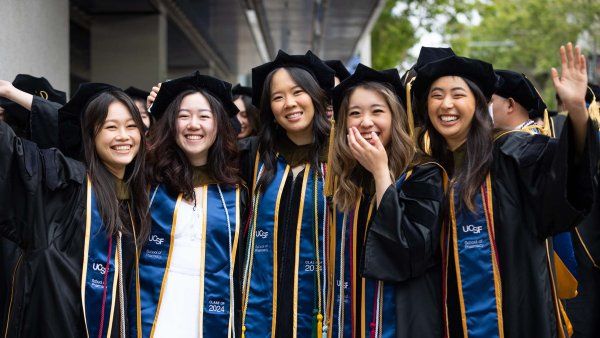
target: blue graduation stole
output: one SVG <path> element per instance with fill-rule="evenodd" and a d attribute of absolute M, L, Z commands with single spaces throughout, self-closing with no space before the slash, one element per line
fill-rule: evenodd
<path fill-rule="evenodd" d="M 495 232 L 493 215 L 492 192 L 491 178 L 489 174 L 474 200 L 476 210 L 474 213 L 464 206 L 456 208 L 460 201 L 453 187 L 450 193 L 450 228 L 445 231 L 443 250 L 444 263 L 447 268 L 448 255 L 453 255 L 454 259 L 463 330 L 465 337 L 476 338 L 484 338 L 503 337 L 502 300 L 501 280 L 498 265 L 498 259 L 495 242 Z M 448 252 L 450 240 L 453 244 L 453 252 Z M 447 291 L 444 285 L 444 301 L 446 302 Z M 447 307 L 445 313 L 447 322 Z M 443 279 L 447 278 L 446 271 Z"/>
<path fill-rule="evenodd" d="M 117 240 L 107 235 L 97 204 L 96 197 L 90 179 L 87 179 L 86 224 L 84 246 L 81 292 L 87 337 L 109 337 L 113 327 L 114 311 L 117 299 L 116 295 L 118 278 L 115 278 L 120 263 L 116 258 Z"/>
<path fill-rule="evenodd" d="M 274 337 L 277 319 L 277 281 L 278 271 L 277 258 L 279 215 L 281 196 L 291 167 L 278 155 L 274 177 L 263 193 L 253 193 L 251 222 L 249 227 L 244 269 L 242 320 L 243 337 Z M 324 298 L 325 275 L 321 261 L 322 257 L 325 209 L 325 201 L 323 191 L 323 178 L 307 163 L 304 171 L 296 231 L 295 256 L 295 265 L 293 283 L 293 294 L 289 295 L 293 302 L 293 337 L 303 337 L 320 336 L 321 324 L 316 324 L 316 317 L 321 316 L 325 306 Z M 256 184 L 263 166 L 257 158 L 255 169 L 259 176 L 254 178 Z"/>
<path fill-rule="evenodd" d="M 362 202 L 362 188 L 353 210 L 345 213 L 334 210 L 335 220 L 334 226 L 336 246 L 340 245 L 335 251 L 335 264 L 334 275 L 335 285 L 333 291 L 333 308 L 331 337 L 353 337 L 392 338 L 396 337 L 396 312 L 395 289 L 394 284 L 387 284 L 382 281 L 369 278 L 362 278 L 361 289 L 356 285 L 358 270 L 357 245 L 363 245 L 366 237 L 367 228 L 364 234 L 358 234 L 358 228 L 359 208 Z M 402 175 L 395 183 L 396 189 L 400 189 L 410 172 Z M 372 199 L 369 208 L 366 222 L 367 226 L 370 222 L 375 200 Z M 360 314 L 356 313 L 356 302 L 360 299 Z M 360 326 L 361 332 L 357 334 Z"/>
<path fill-rule="evenodd" d="M 202 186 L 202 207 L 204 211 L 202 223 L 201 264 L 200 297 L 202 305 L 200 309 L 201 313 L 199 317 L 201 331 L 201 335 L 207 337 L 232 337 L 234 305 L 231 301 L 230 278 L 230 269 L 234 265 L 239 233 L 239 187 L 225 186 L 221 189 L 230 220 L 231 228 L 228 235 L 227 220 L 217 184 Z M 176 197 L 171 195 L 164 186 L 155 187 L 150 207 L 152 226 L 150 236 L 139 257 L 138 282 L 136 286 L 136 299 L 131 302 L 136 306 L 130 306 L 130 322 L 138 325 L 131 325 L 132 337 L 153 337 L 155 324 L 159 314 L 163 293 L 168 277 L 168 272 L 174 241 L 174 235 L 177 222 L 177 211 L 182 199 L 182 193 Z M 233 261 L 230 261 L 229 245 L 231 237 L 233 239 L 231 257 Z"/>

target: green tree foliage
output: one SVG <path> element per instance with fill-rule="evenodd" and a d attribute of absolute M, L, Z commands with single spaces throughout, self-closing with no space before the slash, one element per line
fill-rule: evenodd
<path fill-rule="evenodd" d="M 419 42 L 419 31 L 425 30 L 438 32 L 443 38 L 458 54 L 481 59 L 492 63 L 496 69 L 509 69 L 525 73 L 540 90 L 550 106 L 554 105 L 554 92 L 550 77 L 550 68 L 560 66 L 557 47 L 569 41 L 575 42 L 583 40 L 585 54 L 600 53 L 600 1 L 596 0 L 409 0 L 405 1 L 391 1 L 382 15 L 383 20 L 388 24 L 376 25 L 373 35 L 378 34 L 379 40 L 373 44 L 374 60 L 379 60 L 380 53 L 386 53 L 387 66 L 394 60 L 402 60 L 410 46 L 395 46 L 391 41 Z M 404 29 L 401 34 L 395 33 L 390 28 L 390 21 L 399 24 L 408 15 L 412 15 L 414 27 Z M 403 4 L 405 9 L 398 17 L 390 13 L 397 2 Z M 379 51 L 377 46 L 386 46 L 391 49 L 383 48 Z"/>
<path fill-rule="evenodd" d="M 372 34 L 372 60 L 373 66 L 377 69 L 385 69 L 395 67 L 406 57 L 407 50 L 417 42 L 417 38 L 415 33 L 415 29 L 410 22 L 407 15 L 403 12 L 396 14 L 392 12 L 397 1 L 387 0 L 386 6 L 373 29 Z"/>

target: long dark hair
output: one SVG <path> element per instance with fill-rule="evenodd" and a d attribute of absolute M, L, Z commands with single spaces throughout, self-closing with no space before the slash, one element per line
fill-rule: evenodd
<path fill-rule="evenodd" d="M 259 109 L 252 104 L 252 97 L 245 95 L 234 95 L 233 100 L 241 99 L 244 104 L 245 108 L 246 115 L 249 122 L 250 127 L 252 131 L 251 135 L 255 135 L 258 131 L 259 125 Z"/>
<path fill-rule="evenodd" d="M 88 105 L 82 119 L 82 137 L 86 165 L 97 200 L 98 208 L 108 234 L 115 235 L 119 229 L 119 221 L 129 218 L 129 214 L 123 212 L 119 205 L 114 177 L 100 159 L 95 147 L 95 139 L 107 118 L 109 107 L 113 102 L 121 102 L 127 107 L 140 133 L 140 139 L 139 150 L 132 162 L 127 165 L 125 170 L 124 181 L 130 190 L 133 222 L 136 229 L 136 241 L 139 245 L 144 242 L 150 232 L 148 213 L 148 198 L 144 173 L 146 148 L 145 147 L 144 125 L 137 107 L 129 97 L 123 92 L 114 90 L 102 93 L 92 100 Z M 124 226 L 121 230 L 124 233 L 134 235 Z"/>
<path fill-rule="evenodd" d="M 261 159 L 264 165 L 262 174 L 257 184 L 258 191 L 263 192 L 272 180 L 275 174 L 276 158 L 275 144 L 278 137 L 285 135 L 286 131 L 276 123 L 271 107 L 271 85 L 274 74 L 281 68 L 277 68 L 269 73 L 264 82 L 260 106 L 260 115 L 261 127 L 259 133 L 259 149 Z M 319 155 L 323 148 L 327 146 L 330 124 L 327 118 L 326 113 L 328 102 L 327 94 L 319 85 L 313 76 L 306 70 L 296 67 L 282 67 L 287 71 L 295 83 L 308 93 L 312 100 L 314 107 L 313 128 L 313 140 L 310 153 L 311 161 L 311 165 L 318 167 L 319 159 Z"/>
<path fill-rule="evenodd" d="M 179 94 L 170 104 L 165 111 L 164 115 L 150 131 L 149 136 L 151 145 L 148 154 L 148 178 L 151 184 L 163 184 L 173 193 L 182 193 L 186 199 L 192 199 L 194 195 L 193 176 L 193 167 L 182 149 L 177 145 L 176 140 L 177 131 L 176 124 L 182 101 L 188 95 L 199 93 L 205 97 L 210 105 L 217 129 L 215 141 L 208 151 L 207 164 L 213 177 L 217 182 L 231 185 L 240 183 L 239 175 L 238 158 L 236 135 L 228 120 L 227 113 L 219 100 L 205 90 L 199 89 L 190 89 Z"/>
<path fill-rule="evenodd" d="M 418 136 L 418 145 L 422 151 L 429 154 L 444 167 L 452 178 L 462 205 L 474 212 L 474 199 L 489 172 L 492 160 L 493 142 L 493 123 L 488 111 L 488 103 L 483 93 L 475 83 L 466 78 L 462 78 L 467 84 L 476 99 L 475 111 L 467 137 L 465 156 L 461 167 L 454 173 L 454 162 L 452 152 L 448 150 L 445 139 L 434 128 L 428 116 L 427 101 L 429 90 L 419 96 L 417 107 L 420 116 L 424 116 L 424 125 Z M 429 147 L 427 144 L 426 133 L 429 137 Z"/>

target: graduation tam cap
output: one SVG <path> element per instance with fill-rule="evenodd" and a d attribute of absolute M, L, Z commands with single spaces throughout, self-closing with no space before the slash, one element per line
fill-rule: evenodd
<path fill-rule="evenodd" d="M 496 84 L 496 76 L 493 68 L 491 64 L 480 60 L 456 56 L 454 55 L 428 63 L 416 69 L 418 75 L 417 76 L 412 87 L 417 97 L 421 97 L 427 94 L 427 91 L 433 82 L 441 77 L 448 76 L 457 76 L 468 79 L 476 84 L 489 102 L 495 90 Z"/>
<path fill-rule="evenodd" d="M 134 87 L 130 87 L 124 90 L 125 93 L 133 99 L 141 99 L 145 102 L 147 98 L 150 94 L 150 92 Z"/>
<path fill-rule="evenodd" d="M 82 134 L 81 125 L 82 117 L 86 110 L 89 103 L 103 93 L 110 92 L 123 91 L 119 88 L 105 83 L 82 83 L 79 87 L 71 99 L 64 106 L 59 109 L 58 114 L 59 144 L 59 149 L 66 155 L 73 158 L 81 158 L 83 146 L 82 143 Z"/>
<path fill-rule="evenodd" d="M 18 74 L 11 84 L 17 89 L 32 95 L 41 97 L 50 101 L 63 105 L 66 103 L 66 93 L 58 90 L 54 89 L 47 79 L 43 77 L 36 77 L 26 74 Z M 25 108 L 14 102 L 8 99 L 0 97 L 0 107 L 4 108 L 7 122 L 17 128 L 29 129 L 29 111 Z"/>
<path fill-rule="evenodd" d="M 237 84 L 232 88 L 232 92 L 233 96 L 237 96 L 239 95 L 251 97 L 253 92 L 251 87 L 242 86 L 241 84 Z"/>
<path fill-rule="evenodd" d="M 416 63 L 402 76 L 401 81 L 402 79 L 403 90 L 399 94 L 406 107 L 407 114 L 412 117 L 412 99 L 411 101 L 412 83 L 418 74 L 416 70 L 427 64 L 447 57 L 456 55 L 451 48 L 431 47 L 421 47 Z"/>
<path fill-rule="evenodd" d="M 419 68 L 423 66 L 428 63 L 436 61 L 447 57 L 456 55 L 451 48 L 431 47 L 421 47 L 421 49 L 418 56 L 417 61 L 413 68 Z"/>
<path fill-rule="evenodd" d="M 233 102 L 232 95 L 232 87 L 230 83 L 207 75 L 203 75 L 196 71 L 190 75 L 183 77 L 163 82 L 153 104 L 150 108 L 150 111 L 157 120 L 163 116 L 167 108 L 179 94 L 187 90 L 203 90 L 209 93 L 220 101 L 229 117 L 236 115 L 239 111 L 237 107 Z"/>
<path fill-rule="evenodd" d="M 15 88 L 28 93 L 32 95 L 41 97 L 50 101 L 58 103 L 62 105 L 66 104 L 66 94 L 65 92 L 54 89 L 47 79 L 43 77 L 36 77 L 26 74 L 18 74 L 13 81 L 12 84 Z M 0 98 L 0 104 L 4 105 L 13 102 L 3 98 Z"/>
<path fill-rule="evenodd" d="M 252 85 L 253 91 L 252 102 L 256 107 L 260 107 L 260 102 L 263 92 L 264 83 L 268 75 L 273 71 L 279 68 L 286 67 L 297 67 L 308 71 L 315 79 L 323 90 L 328 92 L 334 85 L 334 81 L 335 71 L 325 64 L 325 63 L 309 50 L 305 55 L 290 55 L 280 50 L 273 61 L 263 64 L 252 69 Z"/>
<path fill-rule="evenodd" d="M 533 119 L 543 117 L 544 113 L 547 107 L 539 93 L 529 79 L 523 74 L 508 70 L 496 70 L 495 72 L 498 78 L 495 94 L 505 98 L 512 98 L 522 106 L 529 112 L 529 116 Z"/>
<path fill-rule="evenodd" d="M 401 92 L 402 86 L 398 71 L 395 69 L 389 69 L 378 71 L 368 67 L 361 63 L 357 67 L 354 73 L 349 77 L 343 81 L 331 91 L 332 100 L 334 112 L 334 119 L 338 119 L 337 118 L 344 96 L 348 94 L 348 90 L 362 83 L 371 82 L 376 82 L 381 83 L 387 86 L 397 95 Z"/>
<path fill-rule="evenodd" d="M 339 60 L 327 60 L 326 59 L 325 64 L 335 71 L 335 75 L 340 81 L 340 82 L 345 80 L 346 79 L 351 75 L 350 73 L 343 63 Z"/>

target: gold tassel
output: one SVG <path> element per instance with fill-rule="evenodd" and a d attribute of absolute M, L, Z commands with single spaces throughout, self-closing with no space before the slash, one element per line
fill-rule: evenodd
<path fill-rule="evenodd" d="M 591 119 L 597 125 L 600 121 L 600 106 L 595 95 L 590 87 L 587 89 L 591 92 L 592 96 L 592 100 L 588 108 L 588 112 Z"/>
<path fill-rule="evenodd" d="M 334 152 L 333 153 L 335 134 L 335 121 L 332 116 L 330 120 L 331 127 L 330 128 L 329 141 L 328 148 L 327 165 L 327 169 L 324 186 L 323 190 L 326 197 L 332 197 L 334 192 L 333 175 L 332 171 L 332 167 Z"/>
<path fill-rule="evenodd" d="M 544 135 L 554 137 L 550 125 L 550 121 L 549 114 L 547 109 L 544 110 L 543 119 L 543 128 L 542 132 Z"/>
<path fill-rule="evenodd" d="M 242 333 L 241 337 L 244 338 L 245 338 L 246 327 L 244 324 L 242 327 Z"/>
<path fill-rule="evenodd" d="M 416 78 L 417 77 L 413 77 L 406 85 L 406 109 L 408 120 L 408 127 L 409 135 L 411 139 L 415 140 L 414 124 L 414 120 L 412 108 L 412 101 L 411 94 L 412 84 Z"/>
<path fill-rule="evenodd" d="M 322 338 L 323 334 L 322 328 L 323 326 L 323 316 L 320 312 L 317 316 L 317 338 Z"/>

